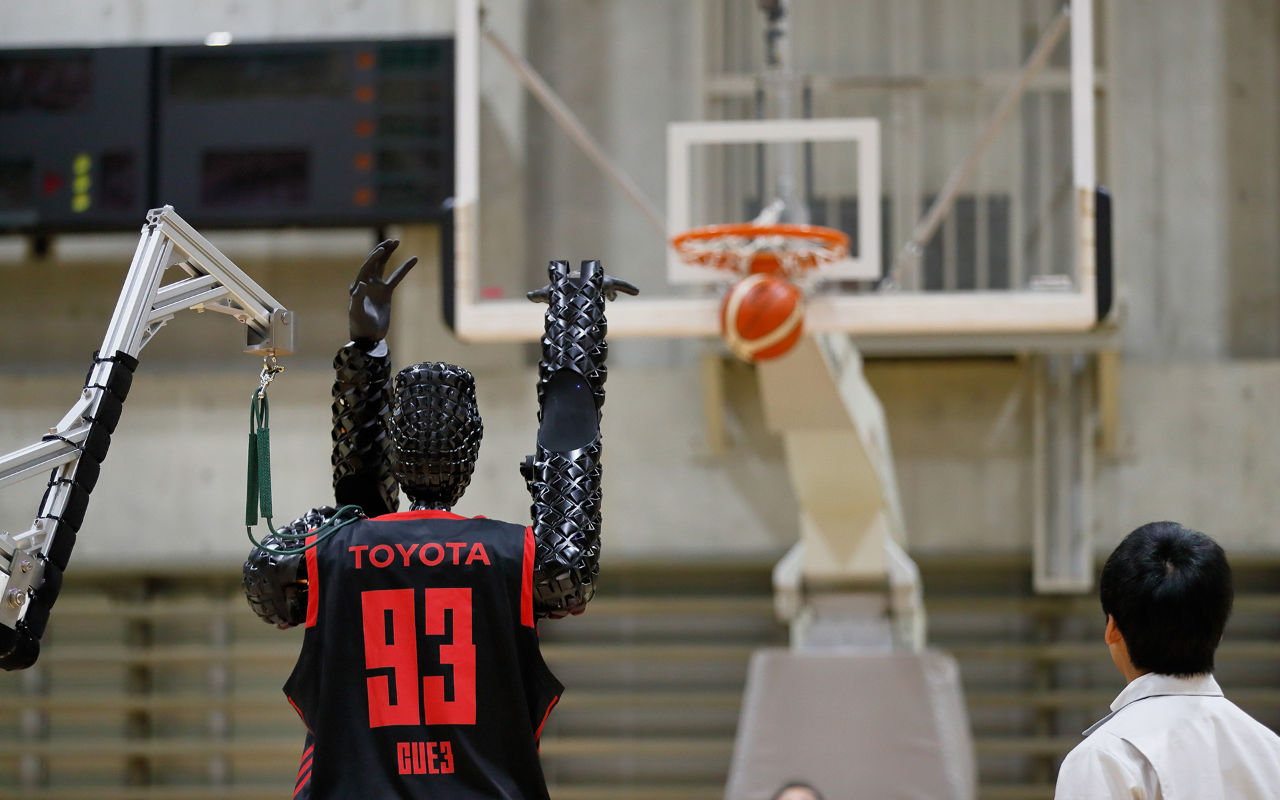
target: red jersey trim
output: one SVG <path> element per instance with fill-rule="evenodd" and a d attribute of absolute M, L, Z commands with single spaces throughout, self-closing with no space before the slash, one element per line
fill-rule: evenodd
<path fill-rule="evenodd" d="M 302 755 L 301 759 L 302 763 L 298 773 L 298 778 L 301 778 L 302 773 L 305 772 L 311 763 L 311 755 L 314 750 L 314 744 L 308 746 Z"/>
<path fill-rule="evenodd" d="M 532 527 L 526 526 L 525 530 L 522 575 L 521 602 L 521 625 L 528 627 L 535 627 L 533 608 L 533 575 L 536 547 Z"/>
<path fill-rule="evenodd" d="M 559 694 L 552 699 L 545 712 L 542 721 L 539 725 L 534 738 L 536 743 L 539 741 L 544 727 L 552 711 L 560 699 Z"/>
<path fill-rule="evenodd" d="M 319 611 L 319 572 L 317 551 L 315 545 L 318 536 L 312 535 L 305 540 L 308 547 L 305 554 L 308 580 L 308 596 L 307 615 L 305 627 L 310 628 L 317 624 Z"/>
<path fill-rule="evenodd" d="M 296 784 L 295 790 L 292 797 L 296 799 L 298 795 L 309 782 L 311 775 L 309 770 L 305 775 L 299 778 Z"/>
<path fill-rule="evenodd" d="M 310 748 L 304 756 L 304 760 L 300 768 L 295 783 L 296 786 L 302 783 L 304 778 L 304 775 L 308 773 L 312 765 L 312 760 L 309 756 L 311 751 Z"/>
<path fill-rule="evenodd" d="M 464 520 L 469 518 L 447 511 L 430 509 L 388 513 L 371 519 L 374 521 L 390 521 L 424 519 L 441 519 Z M 475 517 L 479 519 L 484 517 Z"/>
<path fill-rule="evenodd" d="M 303 713 L 290 696 L 286 695 L 286 699 L 298 715 L 301 720 L 308 731 L 310 731 L 310 727 Z M 312 744 L 312 748 L 308 749 L 303 756 L 304 760 L 314 747 Z"/>

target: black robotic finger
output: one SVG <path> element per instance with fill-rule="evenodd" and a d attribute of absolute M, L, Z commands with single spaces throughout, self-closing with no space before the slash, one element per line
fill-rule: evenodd
<path fill-rule="evenodd" d="M 394 290 L 418 261 L 417 256 L 410 258 L 397 269 L 386 282 L 389 291 Z"/>
<path fill-rule="evenodd" d="M 368 349 L 384 338 L 389 330 L 392 293 L 418 261 L 416 257 L 408 258 L 387 280 L 383 277 L 389 258 L 399 244 L 399 240 L 385 240 L 373 250 L 362 265 L 355 280 L 350 288 L 349 315 L 349 330 L 352 341 L 363 344 Z"/>
<path fill-rule="evenodd" d="M 389 239 L 379 243 L 369 254 L 359 270 L 356 280 L 352 285 L 350 291 L 354 294 L 358 284 L 371 282 L 375 277 L 381 279 L 387 263 L 391 255 L 399 245 L 399 240 Z"/>
<path fill-rule="evenodd" d="M 549 263 L 548 268 L 551 278 L 548 284 L 535 290 L 528 292 L 526 296 L 530 301 L 552 304 L 552 298 L 557 288 L 563 286 L 569 277 L 568 262 L 563 260 L 554 260 Z"/>
<path fill-rule="evenodd" d="M 634 285 L 629 282 L 607 275 L 604 276 L 603 288 L 606 299 L 612 301 L 616 299 L 618 292 L 632 296 L 639 295 L 639 289 Z"/>

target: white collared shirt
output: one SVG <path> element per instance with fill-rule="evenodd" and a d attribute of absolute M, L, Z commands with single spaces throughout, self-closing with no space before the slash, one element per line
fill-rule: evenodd
<path fill-rule="evenodd" d="M 1112 713 L 1084 732 L 1087 738 L 1070 752 L 1059 770 L 1055 800 L 1103 800 L 1108 797 L 1135 800 L 1272 800 L 1280 797 L 1280 737 L 1226 699 L 1211 673 L 1184 679 L 1150 672 L 1131 681 L 1111 704 Z"/>

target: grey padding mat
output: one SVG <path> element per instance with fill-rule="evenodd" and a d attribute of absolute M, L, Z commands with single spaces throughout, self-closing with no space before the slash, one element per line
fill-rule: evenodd
<path fill-rule="evenodd" d="M 823 800 L 898 800 L 972 800 L 976 793 L 973 748 L 956 662 L 944 653 L 793 652 L 782 648 L 756 651 L 751 662 L 726 796 L 727 800 L 767 800 L 788 781 L 804 781 L 822 792 Z"/>

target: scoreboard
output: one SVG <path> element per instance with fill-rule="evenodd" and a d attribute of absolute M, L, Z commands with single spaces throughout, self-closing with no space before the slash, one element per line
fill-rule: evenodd
<path fill-rule="evenodd" d="M 49 230 L 139 226 L 148 207 L 149 154 L 152 143 L 149 110 L 149 53 L 140 47 L 85 50 L 0 51 L 0 197 L 0 229 Z"/>
<path fill-rule="evenodd" d="M 158 60 L 158 196 L 198 224 L 238 224 L 265 219 L 277 224 L 340 224 L 404 220 L 437 212 L 453 190 L 453 41 L 428 41 L 163 48 Z"/>
<path fill-rule="evenodd" d="M 453 43 L 451 39 L 359 41 L 0 52 L 0 220 L 0 229 L 49 232 L 137 226 L 147 209 L 171 203 L 194 225 L 207 227 L 376 225 L 436 218 L 453 191 Z"/>

